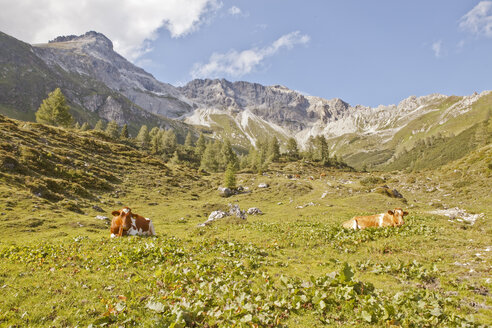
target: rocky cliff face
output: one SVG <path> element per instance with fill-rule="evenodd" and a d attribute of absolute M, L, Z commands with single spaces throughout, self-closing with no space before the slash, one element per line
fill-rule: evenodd
<path fill-rule="evenodd" d="M 203 109 L 210 108 L 220 110 L 234 114 L 247 110 L 267 121 L 269 121 L 293 131 L 302 130 L 308 121 L 314 121 L 315 117 L 308 112 L 309 102 L 304 96 L 298 93 L 281 86 L 264 86 L 256 83 L 240 82 L 230 82 L 226 80 L 207 80 L 194 80 L 179 89 L 183 94 L 194 103 L 196 108 Z"/>
<path fill-rule="evenodd" d="M 397 105 L 383 106 L 372 108 L 359 105 L 353 107 L 337 97 L 329 100 L 311 96 L 306 96 L 282 86 L 265 86 L 254 83 L 242 82 L 230 82 L 226 80 L 205 80 L 193 80 L 184 87 L 178 88 L 194 105 L 200 112 L 212 111 L 216 114 L 222 112 L 227 115 L 236 116 L 245 111 L 250 112 L 266 122 L 270 122 L 283 129 L 286 135 L 295 135 L 302 145 L 310 135 L 324 134 L 329 137 L 333 137 L 348 133 L 357 133 L 366 134 L 377 133 L 390 134 L 416 117 L 424 114 L 431 109 L 431 105 L 447 97 L 438 94 L 422 97 L 409 97 Z M 193 124 L 198 124 L 193 116 L 188 121 Z M 203 119 L 201 123 L 207 123 Z"/>
<path fill-rule="evenodd" d="M 35 53 L 52 67 L 58 66 L 66 71 L 88 76 L 100 81 L 113 90 L 121 93 L 134 103 L 153 113 L 172 118 L 178 117 L 189 112 L 191 108 L 176 89 L 172 85 L 158 81 L 150 74 L 131 63 L 114 51 L 112 42 L 102 34 L 92 31 L 80 36 L 59 37 L 46 44 L 39 44 L 34 46 Z"/>

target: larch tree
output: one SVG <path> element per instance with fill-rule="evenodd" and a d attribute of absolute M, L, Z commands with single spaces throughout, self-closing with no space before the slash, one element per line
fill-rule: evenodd
<path fill-rule="evenodd" d="M 273 136 L 269 143 L 268 148 L 268 153 L 267 158 L 268 156 L 269 161 L 276 162 L 279 160 L 280 156 L 280 147 L 278 139 L 274 136 Z"/>
<path fill-rule="evenodd" d="M 230 162 L 227 166 L 224 177 L 225 181 L 224 180 L 226 188 L 235 189 L 236 187 L 236 173 L 237 169 L 234 164 L 235 163 Z"/>
<path fill-rule="evenodd" d="M 195 152 L 196 155 L 200 158 L 201 158 L 204 152 L 207 145 L 206 142 L 205 138 L 202 132 L 200 135 L 196 143 Z"/>
<path fill-rule="evenodd" d="M 80 130 L 83 131 L 87 131 L 91 128 L 89 124 L 86 122 L 84 122 L 81 127 Z"/>
<path fill-rule="evenodd" d="M 177 147 L 177 138 L 173 130 L 169 129 L 171 130 L 166 130 L 163 134 L 161 139 L 162 141 L 162 148 L 165 153 L 169 155 L 173 154 L 176 151 Z"/>
<path fill-rule="evenodd" d="M 193 146 L 193 137 L 191 131 L 188 131 L 188 133 L 185 140 L 184 146 L 188 148 L 192 148 Z"/>
<path fill-rule="evenodd" d="M 120 139 L 121 139 L 125 140 L 129 138 L 128 125 L 126 124 L 124 124 L 121 130 L 120 135 Z"/>
<path fill-rule="evenodd" d="M 105 133 L 109 136 L 114 139 L 117 139 L 119 136 L 119 127 L 116 121 L 113 120 L 109 122 L 105 130 Z"/>
<path fill-rule="evenodd" d="M 232 147 L 231 143 L 229 139 L 226 139 L 222 145 L 221 144 L 220 155 L 220 169 L 224 170 L 226 169 L 228 165 L 232 163 L 234 167 L 236 170 L 239 168 L 239 164 L 237 156 Z"/>
<path fill-rule="evenodd" d="M 287 156 L 292 160 L 293 160 L 297 159 L 299 155 L 298 146 L 296 141 L 295 138 L 292 137 L 287 140 L 286 152 L 287 150 Z"/>
<path fill-rule="evenodd" d="M 66 103 L 65 97 L 61 91 L 60 88 L 56 88 L 53 92 L 49 93 L 48 97 L 42 102 L 36 113 L 36 122 L 46 124 L 57 126 L 70 127 L 73 123 L 73 118 L 69 112 L 70 107 Z"/>
<path fill-rule="evenodd" d="M 96 124 L 94 128 L 95 131 L 99 131 L 103 132 L 104 130 L 104 123 L 100 118 Z"/>
<path fill-rule="evenodd" d="M 217 148 L 214 142 L 210 141 L 209 141 L 206 147 L 202 157 L 201 160 L 200 168 L 209 171 L 213 172 L 217 172 L 219 168 L 218 155 Z"/>
<path fill-rule="evenodd" d="M 142 125 L 137 136 L 135 140 L 138 146 L 142 148 L 148 148 L 150 141 L 150 137 L 148 128 L 146 125 Z"/>

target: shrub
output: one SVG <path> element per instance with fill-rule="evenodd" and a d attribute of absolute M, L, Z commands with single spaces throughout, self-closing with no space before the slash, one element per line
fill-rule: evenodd
<path fill-rule="evenodd" d="M 364 186 L 371 186 L 378 185 L 384 183 L 384 181 L 382 178 L 373 176 L 371 176 L 364 178 L 361 181 L 360 179 L 360 184 Z"/>

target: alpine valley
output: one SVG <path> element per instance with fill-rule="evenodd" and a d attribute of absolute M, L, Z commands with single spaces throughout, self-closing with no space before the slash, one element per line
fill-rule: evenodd
<path fill-rule="evenodd" d="M 213 138 L 229 139 L 237 150 L 243 152 L 258 141 L 274 134 L 284 146 L 288 138 L 294 137 L 301 147 L 305 147 L 310 136 L 323 135 L 327 138 L 332 156 L 337 156 L 355 168 L 395 169 L 436 167 L 460 158 L 486 144 L 490 137 L 487 130 L 492 104 L 492 94 L 489 90 L 465 96 L 450 96 L 435 94 L 420 97 L 410 96 L 396 105 L 380 106 L 373 108 L 360 105 L 352 106 L 340 99 L 325 99 L 300 93 L 281 85 L 265 86 L 259 84 L 239 81 L 196 79 L 181 87 L 159 81 L 149 73 L 131 63 L 114 51 L 112 42 L 102 34 L 92 31 L 80 36 L 62 36 L 44 44 L 30 45 L 0 32 L 0 113 L 16 119 L 34 120 L 34 113 L 48 93 L 57 87 L 61 88 L 71 107 L 71 113 L 80 124 L 87 122 L 93 125 L 100 119 L 129 125 L 130 134 L 135 136 L 142 124 L 174 129 L 181 142 L 190 130 L 196 135 L 201 131 Z"/>
<path fill-rule="evenodd" d="M 397 105 L 370 107 L 306 95 L 283 86 L 221 80 L 194 80 L 180 87 L 162 82 L 116 53 L 110 40 L 98 32 L 88 32 L 84 35 L 58 37 L 48 43 L 31 45 L 0 32 L 0 327 L 244 327 L 293 328 L 344 327 L 492 327 L 492 91 L 462 96 L 429 95 L 404 99 Z M 132 236 L 131 231 L 148 234 L 150 225 L 151 220 L 156 236 Z"/>

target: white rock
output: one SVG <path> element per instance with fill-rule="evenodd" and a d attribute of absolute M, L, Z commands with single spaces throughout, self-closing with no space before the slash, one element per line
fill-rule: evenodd
<path fill-rule="evenodd" d="M 260 209 L 256 207 L 252 207 L 247 210 L 247 214 L 252 215 L 260 215 L 264 213 L 260 210 Z"/>

